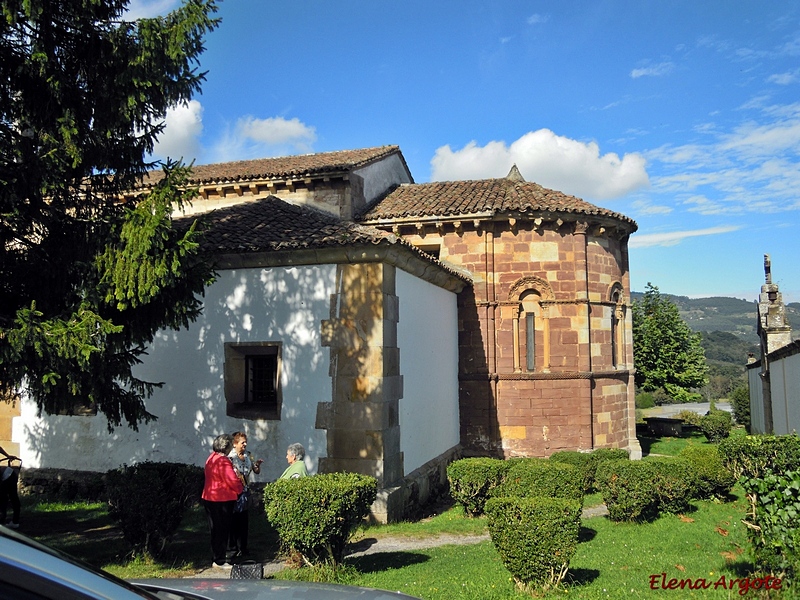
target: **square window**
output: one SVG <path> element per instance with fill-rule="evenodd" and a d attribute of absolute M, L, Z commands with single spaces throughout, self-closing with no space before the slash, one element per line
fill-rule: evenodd
<path fill-rule="evenodd" d="M 254 343 L 225 343 L 225 365 L 224 369 L 227 415 L 240 418 L 255 419 L 280 419 L 281 401 L 281 342 L 258 342 Z"/>

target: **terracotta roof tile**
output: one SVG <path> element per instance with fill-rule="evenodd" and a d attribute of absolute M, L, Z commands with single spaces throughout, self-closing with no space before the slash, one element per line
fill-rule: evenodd
<path fill-rule="evenodd" d="M 191 185 L 199 185 L 217 182 L 249 181 L 254 180 L 321 175 L 326 173 L 356 169 L 393 153 L 399 153 L 399 146 L 383 146 L 371 148 L 283 157 L 238 161 L 205 165 L 196 165 L 192 167 Z M 152 185 L 163 177 L 163 171 L 155 170 L 148 173 L 141 185 L 145 187 Z"/>
<path fill-rule="evenodd" d="M 383 244 L 400 246 L 428 262 L 466 281 L 471 281 L 468 277 L 392 234 L 370 227 L 343 220 L 312 208 L 290 204 L 273 196 L 218 209 L 202 215 L 191 215 L 174 219 L 177 227 L 188 227 L 199 218 L 206 224 L 201 244 L 205 251 L 216 254 L 239 254 L 255 252 L 283 251 L 330 248 L 340 246 L 376 245 Z"/>
<path fill-rule="evenodd" d="M 457 181 L 402 185 L 393 189 L 369 208 L 359 219 L 368 222 L 419 217 L 453 217 L 461 215 L 546 212 L 553 213 L 568 213 L 606 217 L 625 222 L 636 228 L 635 222 L 624 215 L 602 208 L 561 192 L 545 188 L 535 183 L 505 178 L 469 181 Z"/>

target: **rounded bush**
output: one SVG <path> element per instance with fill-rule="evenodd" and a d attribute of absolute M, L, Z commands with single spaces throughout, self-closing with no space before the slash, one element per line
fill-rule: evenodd
<path fill-rule="evenodd" d="M 513 576 L 518 586 L 527 591 L 541 590 L 545 591 L 559 584 L 565 575 L 577 548 L 581 514 L 581 505 L 573 500 L 561 498 L 507 498 L 490 498 L 485 507 L 491 539 L 504 564 Z"/>
<path fill-rule="evenodd" d="M 697 492 L 696 497 L 700 499 L 725 499 L 730 492 L 736 480 L 731 471 L 725 467 L 718 447 L 711 445 L 688 445 L 678 455 L 691 464 L 697 479 Z"/>
<path fill-rule="evenodd" d="M 450 494 L 454 501 L 463 506 L 465 513 L 472 518 L 483 514 L 484 506 L 494 488 L 500 484 L 513 462 L 489 458 L 464 458 L 450 463 L 447 468 L 447 475 L 450 486 Z"/>
<path fill-rule="evenodd" d="M 697 477 L 691 464 L 686 459 L 677 457 L 658 457 L 647 460 L 653 472 L 652 484 L 655 489 L 658 500 L 658 510 L 665 513 L 678 514 L 686 511 L 690 506 L 689 502 L 697 493 Z"/>
<path fill-rule="evenodd" d="M 513 462 L 502 483 L 491 492 L 491 497 L 515 497 L 526 498 L 533 497 L 566 498 L 578 501 L 582 506 L 584 491 L 584 479 L 581 470 L 569 464 L 543 459 L 520 459 Z"/>
<path fill-rule="evenodd" d="M 198 500 L 202 491 L 204 474 L 202 467 L 173 463 L 147 462 L 129 466 L 125 465 L 106 473 L 106 489 L 110 517 L 117 522 L 125 539 L 132 545 L 134 554 L 142 554 L 156 557 L 160 555 L 170 537 L 177 531 L 186 509 Z"/>
<path fill-rule="evenodd" d="M 331 473 L 296 479 L 277 480 L 264 488 L 264 501 L 267 518 L 277 531 L 284 547 L 300 552 L 312 563 L 331 562 L 335 564 L 341 563 L 346 543 L 361 522 L 369 515 L 371 506 L 377 496 L 377 482 L 373 477 L 351 473 Z"/>
<path fill-rule="evenodd" d="M 716 443 L 728 437 L 729 437 L 732 426 L 732 415 L 726 411 L 712 411 L 700 419 L 699 427 L 709 442 Z"/>
<path fill-rule="evenodd" d="M 594 481 L 594 475 L 596 464 L 591 454 L 577 451 L 559 451 L 554 453 L 550 457 L 551 461 L 568 464 L 574 467 L 582 473 L 584 494 L 591 492 Z"/>
<path fill-rule="evenodd" d="M 599 463 L 596 474 L 596 482 L 608 510 L 610 519 L 616 521 L 645 521 L 654 519 L 658 514 L 659 500 L 653 484 L 655 473 L 651 464 L 647 461 L 609 460 Z"/>

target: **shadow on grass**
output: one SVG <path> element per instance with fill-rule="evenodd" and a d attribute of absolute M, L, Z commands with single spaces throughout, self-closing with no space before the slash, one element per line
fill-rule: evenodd
<path fill-rule="evenodd" d="M 420 553 L 405 551 L 394 551 L 390 552 L 380 552 L 372 554 L 355 557 L 349 557 L 345 559 L 346 563 L 352 565 L 361 573 L 367 574 L 405 567 L 426 562 L 431 559 L 427 555 Z"/>
<path fill-rule="evenodd" d="M 568 587 L 573 587 L 588 586 L 600 576 L 600 571 L 596 569 L 576 569 L 570 568 L 564 580 L 564 584 Z"/>
<path fill-rule="evenodd" d="M 581 526 L 579 531 L 578 540 L 579 543 L 583 543 L 588 542 L 594 539 L 597 535 L 597 531 L 593 529 L 586 527 Z"/>

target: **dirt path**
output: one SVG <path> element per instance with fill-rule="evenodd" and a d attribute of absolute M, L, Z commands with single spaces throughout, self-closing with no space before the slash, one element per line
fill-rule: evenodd
<path fill-rule="evenodd" d="M 357 556 L 381 553 L 409 551 L 449 545 L 468 545 L 480 543 L 489 539 L 489 533 L 479 535 L 442 535 L 434 537 L 417 538 L 397 537 L 365 538 L 349 545 L 346 551 L 346 556 Z M 195 578 L 229 578 L 231 571 L 213 567 L 208 567 L 191 576 Z M 287 567 L 285 562 L 280 560 L 264 562 L 264 576 L 267 577 Z M 609 514 L 605 505 L 601 505 L 584 509 L 582 515 L 584 519 Z"/>

